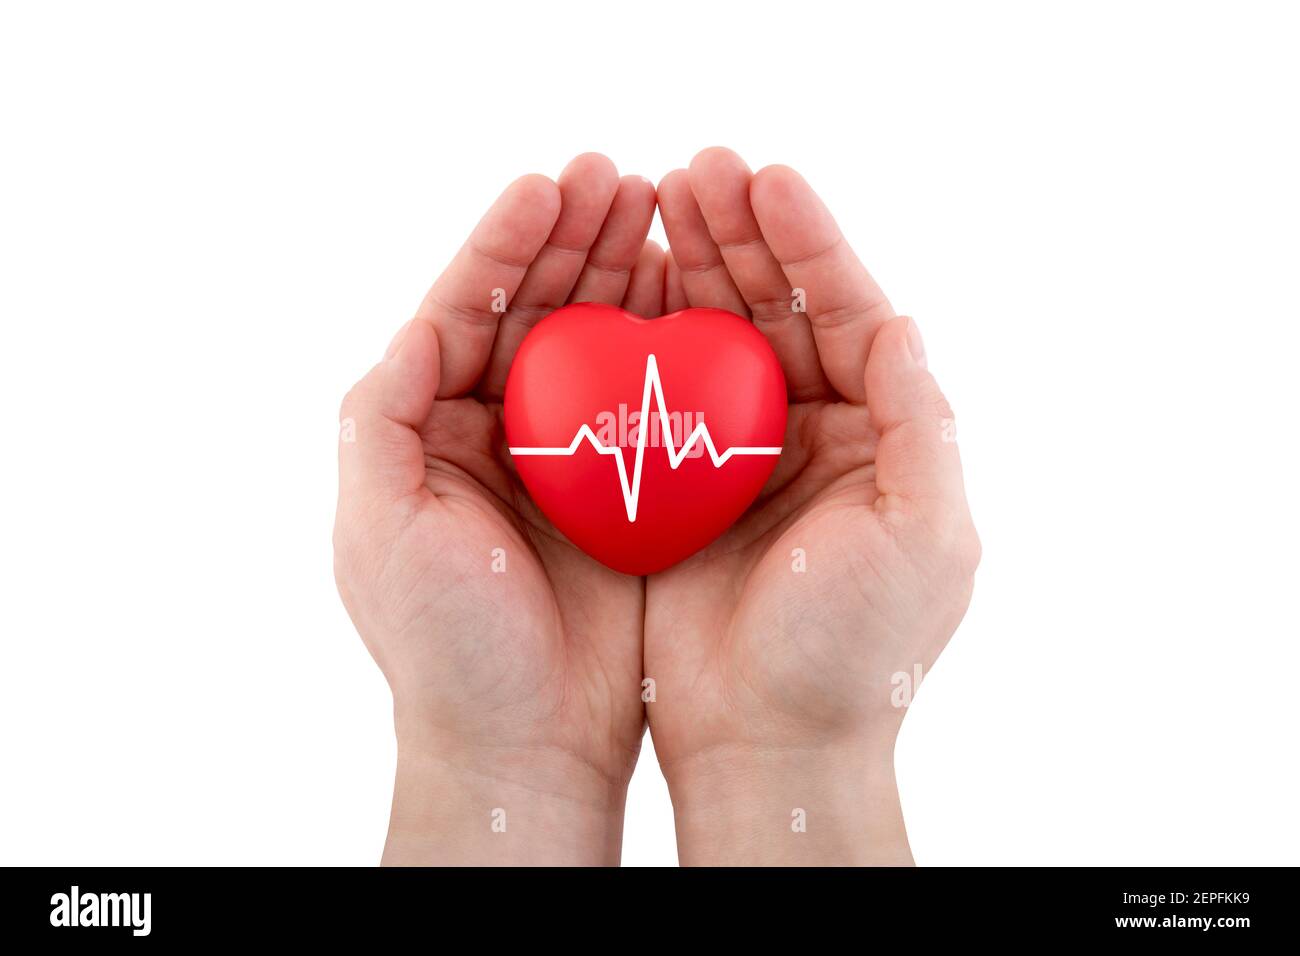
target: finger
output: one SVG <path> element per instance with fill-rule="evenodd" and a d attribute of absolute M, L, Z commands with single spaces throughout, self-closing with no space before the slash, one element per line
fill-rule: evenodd
<path fill-rule="evenodd" d="M 665 252 L 652 240 L 645 240 L 639 257 L 631 273 L 627 292 L 621 307 L 634 314 L 648 318 L 653 318 L 664 314 L 663 300 L 664 284 Z"/>
<path fill-rule="evenodd" d="M 655 206 L 655 188 L 649 180 L 638 176 L 627 176 L 621 180 L 600 231 L 588 254 L 580 275 L 568 299 L 572 302 L 596 302 L 617 305 L 625 298 L 632 269 L 637 263 L 653 218 Z"/>
<path fill-rule="evenodd" d="M 721 254 L 709 234 L 708 227 L 691 190 L 688 171 L 676 170 L 664 177 L 659 185 L 657 197 L 661 216 L 686 297 L 691 306 L 722 308 L 748 317 L 748 312 L 743 298 L 733 283 Z"/>
<path fill-rule="evenodd" d="M 716 147 L 699 152 L 690 165 L 689 183 L 712 240 L 719 251 L 732 280 L 746 304 L 756 327 L 763 332 L 781 362 L 791 397 L 799 401 L 826 398 L 830 393 L 808 317 L 796 308 L 790 284 L 782 268 L 765 241 L 750 204 L 749 189 L 753 174 L 740 156 L 728 149 Z"/>
<path fill-rule="evenodd" d="M 416 314 L 437 329 L 441 355 L 440 385 L 442 397 L 464 394 L 473 388 L 487 366 L 502 310 L 492 308 L 499 297 L 508 301 L 515 293 L 530 263 L 542 248 L 560 212 L 560 194 L 555 182 L 534 173 L 513 182 L 486 213 L 451 263 L 433 285 Z"/>
<path fill-rule="evenodd" d="M 664 305 L 663 314 L 667 315 L 690 307 L 684 290 L 680 270 L 677 266 L 670 248 L 666 253 L 664 281 Z"/>
<path fill-rule="evenodd" d="M 340 455 L 340 499 L 355 502 L 377 499 L 393 501 L 424 489 L 425 465 L 423 446 L 417 428 L 430 416 L 440 379 L 440 342 L 431 322 L 417 317 L 409 322 L 390 347 L 388 355 L 349 392 L 341 408 Z"/>
<path fill-rule="evenodd" d="M 533 261 L 501 320 L 480 390 L 485 397 L 498 398 L 502 395 L 510 364 L 525 334 L 545 315 L 563 305 L 573 289 L 609 211 L 619 184 L 617 172 L 612 162 L 602 155 L 590 153 L 574 158 L 557 179 L 561 200 L 560 213 L 549 236 Z"/>
<path fill-rule="evenodd" d="M 886 324 L 875 334 L 864 377 L 870 421 L 879 434 L 876 455 L 876 484 L 881 496 L 876 503 L 877 510 L 919 511 L 929 518 L 955 518 L 966 514 L 966 504 L 952 410 L 925 365 L 923 345 L 913 320 L 899 316 Z"/>
<path fill-rule="evenodd" d="M 848 245 L 827 208 L 799 174 L 786 166 L 769 166 L 758 172 L 750 185 L 750 202 L 763 235 L 780 264 L 792 289 L 803 289 L 806 307 L 824 372 L 835 390 L 849 401 L 864 402 L 863 374 L 874 334 L 894 313 L 888 300 Z"/>

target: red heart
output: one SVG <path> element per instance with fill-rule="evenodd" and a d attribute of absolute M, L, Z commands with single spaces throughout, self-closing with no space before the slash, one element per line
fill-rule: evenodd
<path fill-rule="evenodd" d="M 540 321 L 525 338 L 513 362 L 505 390 L 505 430 L 513 461 L 533 500 L 560 531 L 585 552 L 615 570 L 640 575 L 661 571 L 706 546 L 736 521 L 755 498 L 776 466 L 787 417 L 786 387 L 779 362 L 761 333 L 747 320 L 723 310 L 696 307 L 649 321 L 609 305 L 582 303 L 561 308 Z M 648 401 L 650 428 L 641 429 L 641 411 Z M 638 445 L 643 449 L 638 484 Z"/>

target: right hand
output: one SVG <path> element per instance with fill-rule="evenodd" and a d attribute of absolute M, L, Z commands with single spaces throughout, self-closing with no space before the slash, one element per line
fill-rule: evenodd
<path fill-rule="evenodd" d="M 670 173 L 659 186 L 659 203 L 676 266 L 669 302 L 723 308 L 752 317 L 781 360 L 791 400 L 784 449 L 773 477 L 749 511 L 709 547 L 647 580 L 646 673 L 657 681 L 657 701 L 648 708 L 654 744 L 674 799 L 681 860 L 704 863 L 905 863 L 911 860 L 894 781 L 892 748 L 906 710 L 894 695 L 896 677 L 927 673 L 967 610 L 981 548 L 967 507 L 950 409 L 926 364 L 915 324 L 899 316 L 849 247 L 824 204 L 797 172 L 777 165 L 753 174 L 737 154 L 715 147 L 698 155 L 689 169 Z M 817 824 L 792 839 L 791 812 L 802 809 Z M 806 312 L 791 307 L 796 288 L 806 297 Z"/>

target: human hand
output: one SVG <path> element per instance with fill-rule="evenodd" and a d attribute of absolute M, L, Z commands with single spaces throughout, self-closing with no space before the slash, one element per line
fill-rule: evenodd
<path fill-rule="evenodd" d="M 617 863 L 625 793 L 643 735 L 642 670 L 643 580 L 611 572 L 566 542 L 529 501 L 506 459 L 500 401 L 511 359 L 526 331 L 548 312 L 571 300 L 605 302 L 654 316 L 662 310 L 664 252 L 644 240 L 654 212 L 654 187 L 639 177 L 619 179 L 609 159 L 590 153 L 576 158 L 555 182 L 536 174 L 515 181 L 490 209 L 378 365 L 351 390 L 343 403 L 339 498 L 334 538 L 337 583 L 350 616 L 393 690 L 399 768 L 384 863 Z M 503 314 L 492 308 L 502 295 L 509 306 Z"/>
<path fill-rule="evenodd" d="M 666 309 L 709 305 L 751 316 L 781 359 L 791 402 L 783 455 L 769 484 L 745 516 L 710 547 L 646 582 L 645 673 L 656 681 L 656 701 L 648 706 L 649 724 L 675 806 L 682 863 L 911 863 L 893 772 L 893 746 L 903 717 L 894 676 L 927 672 L 965 614 L 981 549 L 966 505 L 951 410 L 926 367 L 919 334 L 910 319 L 900 318 L 848 246 L 826 208 L 796 172 L 772 166 L 754 175 L 731 151 L 710 148 L 660 182 L 657 198 L 671 249 Z M 792 309 L 796 288 L 804 291 L 807 313 Z M 802 810 L 807 832 L 795 832 Z"/>

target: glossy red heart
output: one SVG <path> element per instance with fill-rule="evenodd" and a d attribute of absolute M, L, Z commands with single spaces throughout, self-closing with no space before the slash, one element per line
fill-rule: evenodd
<path fill-rule="evenodd" d="M 751 322 L 725 310 L 696 308 L 649 320 L 608 305 L 584 303 L 563 307 L 541 320 L 525 338 L 511 366 L 504 397 L 506 439 L 516 468 L 535 503 L 561 532 L 585 552 L 615 570 L 638 576 L 664 570 L 708 544 L 735 522 L 755 498 L 775 468 L 784 437 L 787 409 L 785 381 L 776 355 Z M 642 408 L 648 408 L 649 428 L 641 428 Z"/>

